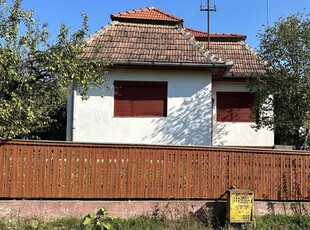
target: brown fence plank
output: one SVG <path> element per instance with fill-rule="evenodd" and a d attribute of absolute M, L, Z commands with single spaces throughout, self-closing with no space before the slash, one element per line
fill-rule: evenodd
<path fill-rule="evenodd" d="M 305 165 L 306 169 L 305 172 L 306 170 L 306 175 L 305 180 L 306 182 L 304 186 L 303 187 L 305 188 L 306 192 L 306 196 L 305 198 L 309 200 L 310 198 L 310 159 L 308 158 L 309 159 L 304 159 L 306 163 Z"/>
<path fill-rule="evenodd" d="M 38 180 L 39 166 L 38 162 L 40 159 L 41 151 L 40 153 L 40 148 L 35 148 L 32 153 L 32 175 L 33 173 L 31 180 L 32 187 L 31 190 L 31 197 L 37 198 L 36 197 L 38 196 Z"/>
<path fill-rule="evenodd" d="M 284 188 L 285 184 L 284 183 L 283 176 L 285 172 L 285 159 L 286 155 L 281 155 L 281 167 L 280 171 L 281 171 L 280 178 L 279 182 L 280 180 L 279 187 L 280 185 L 280 190 L 278 199 L 283 199 L 284 197 Z"/>
<path fill-rule="evenodd" d="M 18 181 L 17 184 L 17 197 L 18 197 L 22 196 L 23 190 L 24 192 L 23 186 L 24 178 L 24 174 L 23 170 L 25 166 L 25 165 L 22 159 L 22 151 L 19 147 L 17 150 L 17 160 L 16 158 L 17 164 Z"/>
<path fill-rule="evenodd" d="M 59 195 L 60 197 L 64 197 L 65 192 L 66 176 L 66 160 L 65 162 L 66 156 L 65 148 L 64 146 L 60 146 L 59 150 L 60 154 L 59 171 L 59 183 L 58 187 L 59 191 Z"/>
<path fill-rule="evenodd" d="M 10 193 L 11 185 L 11 177 L 12 179 L 11 170 L 11 162 L 12 156 L 13 146 L 10 146 L 10 147 L 9 151 L 6 152 L 5 157 L 4 167 L 5 169 L 5 177 L 6 179 L 4 181 L 5 185 L 5 193 L 7 197 L 11 197 Z"/>
<path fill-rule="evenodd" d="M 129 170 L 128 175 L 128 179 L 127 196 L 128 198 L 132 198 L 133 196 L 133 185 L 134 169 L 134 164 L 132 155 L 133 155 L 132 151 L 134 150 L 130 149 L 126 149 L 128 160 L 128 166 Z"/>
<path fill-rule="evenodd" d="M 18 161 L 17 163 L 18 155 L 18 146 L 13 146 L 12 151 L 10 155 L 10 161 L 9 159 L 10 165 L 10 172 L 11 176 L 10 185 L 10 196 L 13 197 L 17 197 L 18 178 Z"/>
<path fill-rule="evenodd" d="M 152 160 L 151 164 L 149 161 L 148 172 L 148 173 L 150 176 L 148 183 L 148 188 L 146 196 L 149 197 L 157 197 L 160 190 L 160 184 L 158 184 L 158 179 L 160 176 L 160 164 L 158 154 L 152 148 L 150 151 L 150 155 Z"/>
<path fill-rule="evenodd" d="M 102 172 L 104 176 L 104 180 L 103 180 L 105 191 L 103 195 L 105 197 L 110 197 L 111 195 L 111 191 L 110 193 L 111 187 L 111 185 L 113 181 L 113 175 L 112 170 L 113 172 L 113 167 L 112 165 L 113 163 L 111 158 L 109 152 L 105 150 L 104 155 L 104 165 L 103 170 Z"/>
<path fill-rule="evenodd" d="M 140 164 L 139 169 L 139 197 L 146 198 L 145 185 L 146 182 L 144 181 L 147 179 L 145 175 L 146 171 L 146 160 L 149 156 L 148 157 L 147 151 L 143 152 L 141 151 L 139 155 Z"/>
<path fill-rule="evenodd" d="M 204 185 L 203 180 L 204 180 L 203 177 L 202 173 L 203 163 L 203 159 L 202 157 L 203 153 L 199 151 L 196 151 L 197 155 L 197 197 L 203 197 L 203 183 Z"/>
<path fill-rule="evenodd" d="M 156 199 L 157 198 L 163 197 L 164 179 L 164 164 L 163 155 L 161 151 L 157 151 L 153 149 L 153 151 L 155 151 L 156 158 L 158 162 L 158 168 L 153 169 L 156 173 L 156 177 L 155 181 L 157 189 L 157 190 L 151 193 L 155 195 Z"/>
<path fill-rule="evenodd" d="M 100 184 L 100 177 L 98 177 L 98 173 L 97 166 L 99 162 L 98 161 L 98 148 L 93 148 L 90 155 L 91 160 L 92 164 L 91 177 L 91 182 L 90 180 L 91 186 L 89 196 L 89 198 L 94 197 L 98 197 L 98 192 Z"/>
<path fill-rule="evenodd" d="M 4 161 L 6 150 L 6 146 L 4 145 L 0 145 L 0 196 L 2 197 L 4 194 L 4 182 L 5 178 L 4 171 Z"/>
<path fill-rule="evenodd" d="M 6 148 L 4 153 L 3 168 L 3 196 L 1 197 L 10 197 L 10 181 L 11 177 L 10 172 L 10 160 L 12 149 L 13 146 L 8 146 L 8 148 Z"/>
<path fill-rule="evenodd" d="M 70 191 L 71 179 L 71 172 L 72 174 L 71 167 L 71 159 L 70 161 L 71 156 L 69 148 L 66 145 L 64 148 L 64 170 L 65 168 L 64 175 L 65 173 L 64 178 L 65 181 L 64 186 L 64 197 L 65 197 L 69 196 L 71 189 Z"/>
<path fill-rule="evenodd" d="M 308 200 L 310 196 L 310 152 L 305 152 L 239 149 L 190 147 L 121 145 L 105 145 L 43 142 L 9 141 L 0 144 L 0 198 L 52 198 L 59 199 L 63 198 L 82 199 L 151 199 L 155 198 L 164 199 L 168 198 L 191 199 L 218 199 L 232 186 L 239 188 L 254 190 L 255 199 L 280 200 Z"/>
<path fill-rule="evenodd" d="M 113 193 L 114 193 L 116 198 L 119 197 L 121 197 L 121 163 L 122 157 L 119 151 L 115 151 L 115 149 L 114 149 L 110 151 L 112 152 L 112 154 L 114 157 L 114 176 L 115 178 L 113 182 Z"/>
<path fill-rule="evenodd" d="M 169 170 L 169 155 L 167 154 L 163 154 L 164 171 L 163 186 L 163 195 L 161 195 L 165 198 L 169 197 L 168 196 L 169 190 L 168 192 Z"/>
<path fill-rule="evenodd" d="M 96 197 L 104 197 L 107 192 L 107 185 L 104 183 L 107 183 L 108 176 L 107 175 L 107 161 L 104 154 L 104 150 L 102 150 L 98 148 L 96 152 L 97 152 L 96 165 L 96 172 L 97 170 L 96 177 Z M 106 171 L 106 173 L 103 172 Z M 106 179 L 105 177 L 106 175 Z"/>
<path fill-rule="evenodd" d="M 84 152 L 82 158 L 83 156 L 83 169 L 82 167 L 83 175 L 83 190 L 82 197 L 89 198 L 90 188 L 90 183 L 89 183 L 91 175 L 90 170 L 91 170 L 91 166 L 90 162 L 91 158 L 89 153 L 91 150 L 91 148 L 84 148 L 83 150 Z"/>

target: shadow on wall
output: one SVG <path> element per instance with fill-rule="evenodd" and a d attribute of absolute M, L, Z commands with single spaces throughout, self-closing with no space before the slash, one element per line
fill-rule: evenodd
<path fill-rule="evenodd" d="M 211 125 L 212 112 L 211 93 L 208 88 L 203 88 L 195 94 L 190 97 L 186 98 L 179 104 L 170 108 L 168 112 L 168 116 L 163 119 L 154 120 L 155 125 L 155 129 L 153 133 L 144 139 L 150 139 L 155 140 L 157 144 L 178 145 L 190 145 L 207 146 L 211 145 Z M 173 101 L 173 98 L 169 99 Z"/>
<path fill-rule="evenodd" d="M 213 145 L 218 146 L 225 146 L 227 143 L 227 141 L 225 137 L 228 135 L 227 127 L 225 123 L 216 122 L 216 118 L 214 119 L 213 128 Z"/>
<path fill-rule="evenodd" d="M 214 227 L 215 228 L 221 226 L 225 226 L 227 214 L 227 202 L 225 201 L 216 201 L 214 202 L 208 202 L 203 206 L 198 209 L 194 214 L 195 217 L 199 220 L 206 226 Z"/>

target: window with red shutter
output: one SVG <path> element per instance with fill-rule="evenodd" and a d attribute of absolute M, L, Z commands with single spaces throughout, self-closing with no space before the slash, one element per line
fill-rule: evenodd
<path fill-rule="evenodd" d="M 167 116 L 167 82 L 153 82 L 131 81 L 115 81 L 114 84 L 115 89 L 114 100 L 114 117 L 161 117 Z"/>
<path fill-rule="evenodd" d="M 252 122 L 256 121 L 251 117 L 251 105 L 253 104 L 254 100 L 254 95 L 248 92 L 217 92 L 217 121 L 222 122 Z"/>

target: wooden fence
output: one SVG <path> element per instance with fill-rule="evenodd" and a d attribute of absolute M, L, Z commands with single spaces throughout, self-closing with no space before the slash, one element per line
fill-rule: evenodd
<path fill-rule="evenodd" d="M 256 199 L 273 200 L 310 200 L 310 152 L 290 152 L 267 150 L 260 150 L 202 147 L 147 146 L 137 145 L 104 145 L 88 144 L 28 142 L 9 141 L 0 144 L 0 198 L 4 198 L 89 199 L 217 199 L 222 198 L 226 191 L 232 186 L 242 189 L 251 189 L 254 193 Z"/>

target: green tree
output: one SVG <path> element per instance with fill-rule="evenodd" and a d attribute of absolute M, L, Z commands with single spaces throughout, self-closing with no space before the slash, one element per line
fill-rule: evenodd
<path fill-rule="evenodd" d="M 87 91 L 95 87 L 101 87 L 105 80 L 104 75 L 106 73 L 108 62 L 95 57 L 91 58 L 83 58 L 83 52 L 86 45 L 84 40 L 88 32 L 87 16 L 83 14 L 83 23 L 80 29 L 72 34 L 66 25 L 61 25 L 59 33 L 54 42 L 51 42 L 51 37 L 47 29 L 47 24 L 41 23 L 33 18 L 33 12 L 22 8 L 22 0 L 15 0 L 12 2 L 0 0 L 0 5 L 0 139 L 5 139 L 17 137 L 27 137 L 29 134 L 50 126 L 54 119 L 53 118 L 65 105 L 69 87 L 73 85 L 86 100 L 87 96 Z"/>
<path fill-rule="evenodd" d="M 264 28 L 266 29 L 258 34 L 260 41 L 259 53 L 265 61 L 266 60 L 269 66 L 267 77 L 254 77 L 250 78 L 248 86 L 251 91 L 255 93 L 256 97 L 256 102 L 253 106 L 253 114 L 258 114 L 257 119 L 256 128 L 266 127 L 275 131 L 276 144 L 292 144 L 298 147 L 301 143 L 302 139 L 300 133 L 301 128 L 309 128 L 310 123 L 310 20 L 309 15 L 298 13 L 285 18 L 280 18 L 272 27 Z"/>

